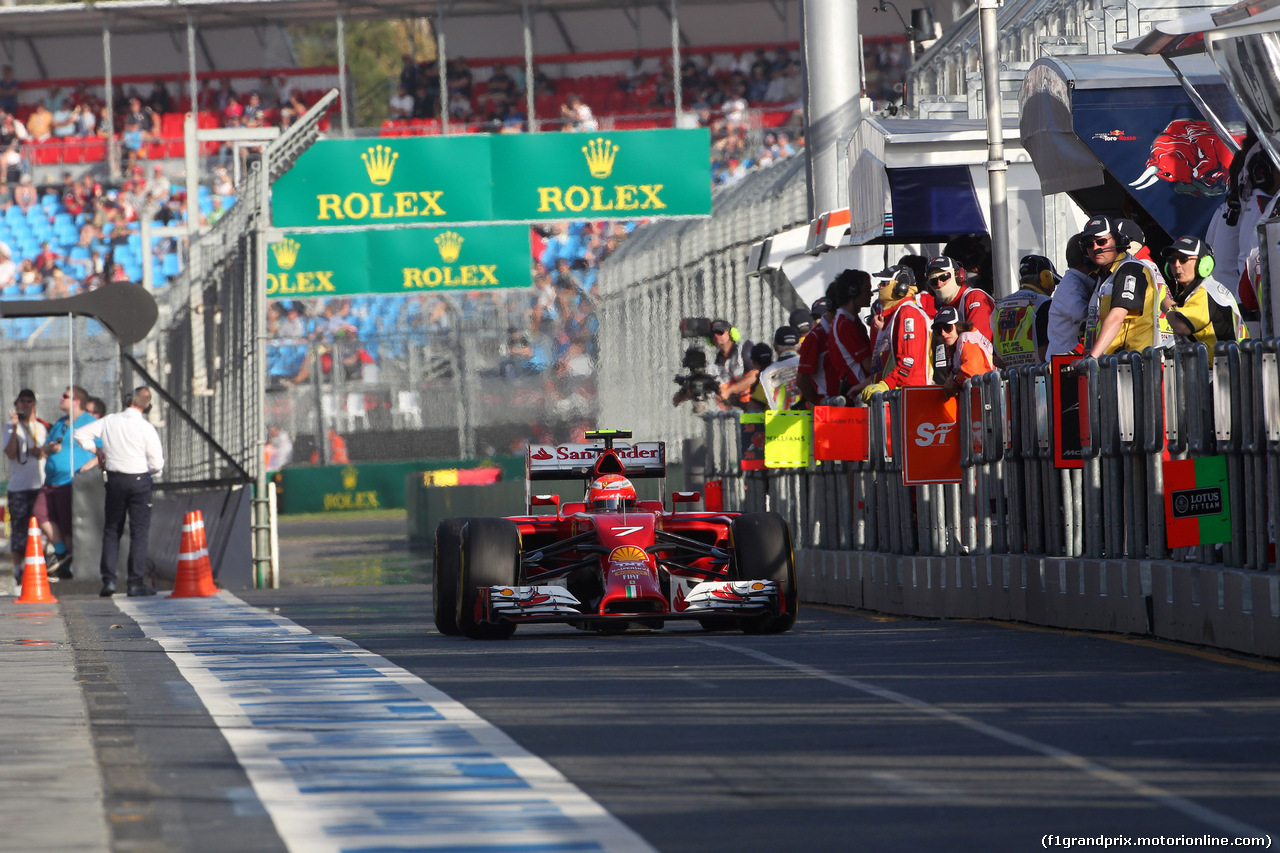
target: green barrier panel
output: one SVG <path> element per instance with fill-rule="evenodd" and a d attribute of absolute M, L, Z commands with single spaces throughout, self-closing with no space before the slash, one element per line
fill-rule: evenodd
<path fill-rule="evenodd" d="M 427 471 L 495 465 L 501 467 L 503 481 L 515 482 L 523 495 L 524 458 L 520 457 L 496 457 L 488 460 L 423 460 L 389 463 L 356 464 L 333 466 L 286 468 L 276 474 L 281 514 L 332 512 L 406 507 L 405 485 L 407 476 Z"/>

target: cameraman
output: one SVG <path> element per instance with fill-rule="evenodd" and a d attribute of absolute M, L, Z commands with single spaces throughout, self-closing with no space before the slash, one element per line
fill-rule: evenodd
<path fill-rule="evenodd" d="M 36 416 L 36 398 L 34 392 L 23 388 L 18 394 L 1 439 L 9 465 L 7 503 L 11 532 L 10 545 L 14 567 L 15 584 L 21 584 L 29 524 L 37 497 L 44 483 L 44 444 L 47 438 L 47 428 Z"/>
<path fill-rule="evenodd" d="M 726 319 L 714 319 L 710 325 L 710 340 L 716 351 L 714 361 L 709 370 L 718 387 L 716 398 L 722 409 L 729 408 L 734 401 L 745 402 L 756 379 L 756 371 L 748 372 L 748 359 L 744 357 L 745 347 L 749 347 L 749 342 L 739 342 L 737 332 Z M 696 399 L 696 395 L 689 389 L 683 388 L 673 398 L 672 403 L 677 406 L 683 402 Z"/>

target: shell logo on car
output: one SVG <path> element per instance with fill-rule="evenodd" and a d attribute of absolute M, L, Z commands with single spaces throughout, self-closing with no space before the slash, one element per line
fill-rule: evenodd
<path fill-rule="evenodd" d="M 628 545 L 615 548 L 609 555 L 609 561 L 616 563 L 631 563 L 638 562 L 647 564 L 648 561 L 646 552 L 642 549 L 635 546 Z"/>

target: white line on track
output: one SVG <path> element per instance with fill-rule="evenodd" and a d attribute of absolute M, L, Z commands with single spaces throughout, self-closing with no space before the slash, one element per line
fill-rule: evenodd
<path fill-rule="evenodd" d="M 116 596 L 117 607 L 163 648 L 195 691 L 231 746 L 288 849 L 301 853 L 330 853 L 398 849 L 525 853 L 653 853 L 653 848 L 550 766 L 455 700 L 410 673 L 344 639 L 315 635 L 286 619 L 249 606 L 226 591 L 209 598 L 127 600 Z"/>
<path fill-rule="evenodd" d="M 950 711 L 917 698 L 858 679 L 834 674 L 813 666 L 782 658 L 754 649 L 717 641 L 691 638 L 690 642 L 738 653 L 765 663 L 788 669 L 809 677 L 819 679 L 910 708 L 918 712 L 967 729 L 1014 747 L 1045 756 L 1075 770 L 1228 833 L 1243 837 L 1266 835 L 1264 831 L 1145 782 L 1139 779 L 1063 749 L 987 724 L 967 716 Z"/>

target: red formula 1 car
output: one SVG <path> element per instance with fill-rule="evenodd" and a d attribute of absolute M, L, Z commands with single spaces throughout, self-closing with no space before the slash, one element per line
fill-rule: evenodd
<path fill-rule="evenodd" d="M 526 516 L 507 518 L 453 518 L 442 521 L 436 529 L 434 559 L 434 623 L 440 633 L 482 639 L 506 639 L 523 623 L 565 623 L 588 631 L 621 632 L 630 627 L 660 628 L 668 620 L 697 620 L 705 629 L 738 628 L 748 633 L 781 633 L 791 628 L 797 618 L 798 600 L 791 536 L 785 521 L 775 513 L 668 512 L 662 500 L 638 501 L 629 478 L 665 478 L 665 445 L 660 442 L 622 443 L 632 435 L 625 431 L 588 432 L 586 444 L 530 446 L 526 459 Z M 586 479 L 586 500 L 561 504 L 558 495 L 531 495 L 533 481 Z M 673 505 L 700 500 L 697 492 L 673 494 Z M 555 514 L 533 515 L 537 506 L 555 506 Z"/>

